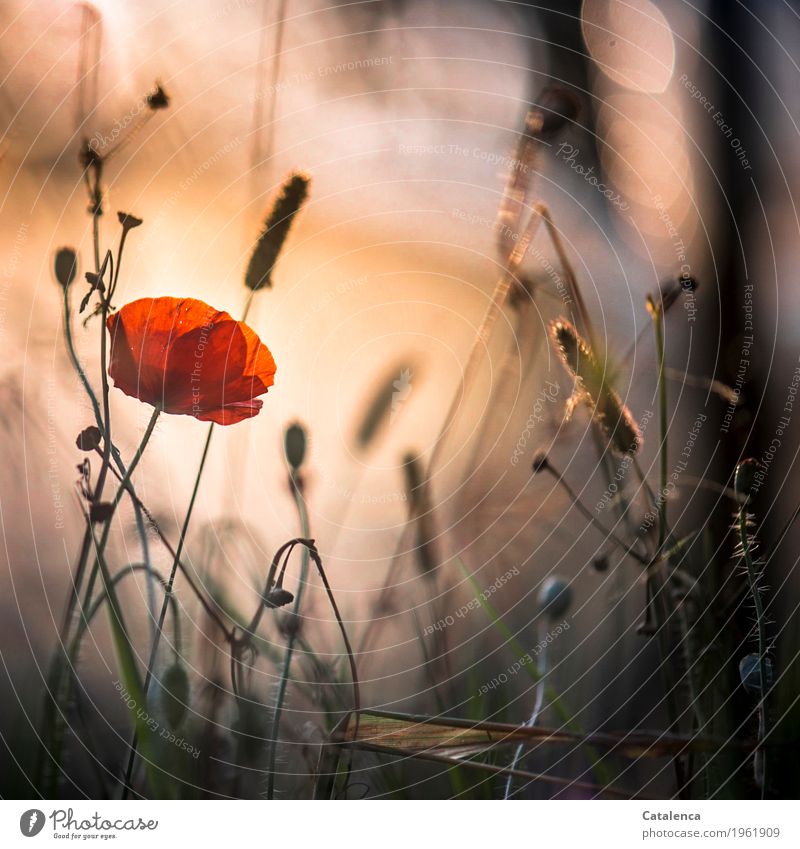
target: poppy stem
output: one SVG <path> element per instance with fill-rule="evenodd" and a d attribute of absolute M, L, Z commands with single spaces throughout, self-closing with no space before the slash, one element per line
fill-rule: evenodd
<path fill-rule="evenodd" d="M 173 561 L 165 592 L 165 597 L 160 610 L 153 642 L 143 685 L 143 693 L 147 696 L 157 657 L 170 597 L 172 596 L 175 581 L 181 557 L 205 465 L 209 451 L 215 423 L 210 423 L 200 462 L 194 483 L 192 492 L 173 557 Z M 126 766 L 125 779 L 123 787 L 122 799 L 127 799 L 131 786 L 131 781 L 137 756 L 137 737 L 134 735 L 131 741 L 129 758 Z"/>
<path fill-rule="evenodd" d="M 119 503 L 123 497 L 153 432 L 161 410 L 160 406 L 156 406 L 151 417 L 139 446 L 126 471 L 123 475 L 118 489 L 111 503 L 110 515 L 105 519 L 102 535 L 97 547 L 101 555 L 105 551 L 114 514 Z M 83 610 L 88 609 L 91 603 L 95 583 L 98 571 L 100 567 L 99 558 L 97 556 L 84 595 Z"/>

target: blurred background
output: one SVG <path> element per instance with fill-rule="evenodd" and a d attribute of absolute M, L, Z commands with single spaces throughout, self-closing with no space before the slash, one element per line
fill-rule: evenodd
<path fill-rule="evenodd" d="M 185 557 L 209 591 L 249 616 L 275 548 L 300 533 L 281 443 L 286 425 L 299 419 L 310 436 L 304 478 L 311 528 L 359 655 L 364 704 L 381 709 L 525 722 L 536 688 L 520 673 L 480 696 L 480 690 L 514 663 L 514 656 L 480 608 L 456 615 L 476 594 L 452 558 L 459 556 L 502 615 L 524 646 L 540 639 L 537 598 L 544 580 L 557 574 L 571 585 L 569 628 L 552 647 L 549 678 L 584 729 L 608 731 L 663 728 L 663 698 L 652 643 L 637 633 L 644 606 L 643 572 L 588 523 L 550 476 L 531 476 L 533 455 L 542 449 L 592 510 L 607 490 L 586 409 L 563 418 L 573 384 L 547 342 L 547 323 L 563 313 L 564 264 L 542 231 L 522 268 L 530 293 L 502 308 L 468 387 L 459 382 L 503 267 L 495 223 L 527 111 L 546 87 L 572 91 L 580 111 L 536 151 L 529 200 L 545 202 L 577 276 L 597 337 L 617 376 L 617 390 L 644 432 L 640 466 L 656 482 L 656 357 L 644 298 L 665 280 L 690 275 L 700 286 L 668 315 L 666 341 L 674 467 L 699 416 L 705 416 L 669 504 L 675 527 L 726 529 L 733 509 L 723 493 L 741 456 L 762 458 L 768 473 L 759 495 L 763 537 L 775 539 L 800 496 L 794 481 L 798 422 L 784 409 L 798 362 L 797 211 L 800 24 L 796 3 L 584 0 L 580 2 L 228 0 L 119 3 L 6 0 L 0 11 L 0 246 L 0 420 L 3 458 L 0 467 L 0 723 L 3 795 L 32 796 L 28 773 L 44 679 L 82 531 L 76 488 L 77 434 L 92 415 L 64 352 L 60 293 L 51 272 L 55 249 L 72 244 L 91 267 L 91 224 L 78 156 L 87 138 L 102 155 L 124 139 L 104 167 L 108 214 L 100 221 L 104 246 L 115 240 L 118 208 L 145 219 L 128 243 L 116 306 L 146 295 L 191 296 L 238 316 L 245 302 L 244 268 L 271 198 L 289 170 L 309 173 L 312 190 L 273 276 L 273 288 L 256 295 L 248 320 L 276 357 L 277 378 L 257 419 L 216 431 Z M 98 620 L 82 656 L 80 721 L 93 728 L 94 750 L 72 739 L 64 796 L 100 795 L 91 759 L 116 774 L 127 737 L 125 709 L 114 692 L 107 627 Z M 137 489 L 169 537 L 177 538 L 207 431 L 193 418 L 162 417 L 137 477 Z M 178 584 L 195 714 L 223 732 L 237 721 L 231 713 L 213 714 L 213 689 L 228 690 L 226 661 L 199 609 Z M 302 682 L 290 687 L 280 785 L 285 795 L 302 795 L 302 763 L 322 733 L 314 694 Z M 430 575 L 410 513 L 407 457 L 429 458 L 455 395 L 459 405 L 431 478 L 424 534 Z M 257 777 L 233 790 L 236 755 L 220 741 L 218 751 L 203 743 L 197 794 L 259 794 Z M 777 632 L 794 633 L 798 584 L 791 532 L 769 582 L 780 607 Z M 340 660 L 340 638 L 314 578 L 301 626 L 321 657 Z M 116 442 L 130 458 L 150 414 L 141 402 L 112 392 Z M 393 765 L 408 796 L 451 795 L 446 767 Z M 673 793 L 664 761 L 634 763 L 632 785 L 655 797 Z M 587 780 L 580 753 L 556 749 L 536 755 L 537 768 Z M 113 548 L 119 564 L 138 557 L 132 514 L 125 508 Z M 77 345 L 92 380 L 98 383 L 97 325 L 78 329 Z M 142 99 L 157 80 L 170 95 L 170 109 L 146 117 Z M 278 672 L 262 662 L 254 684 L 268 700 Z M 373 796 L 389 791 L 365 759 L 363 780 Z M 130 585 L 126 603 L 146 611 L 144 589 Z M 715 378 L 738 394 L 738 405 L 711 390 Z M 168 571 L 170 556 L 153 543 L 154 561 Z M 279 618 L 269 638 L 284 645 Z M 145 615 L 136 627 L 147 644 Z"/>

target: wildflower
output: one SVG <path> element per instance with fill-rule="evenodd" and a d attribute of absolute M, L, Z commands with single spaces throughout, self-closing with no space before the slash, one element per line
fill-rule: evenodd
<path fill-rule="evenodd" d="M 245 275 L 245 283 L 248 288 L 255 291 L 272 285 L 271 275 L 279 254 L 282 249 L 291 227 L 295 216 L 307 198 L 311 179 L 306 175 L 298 172 L 290 174 L 283 184 L 266 219 L 261 233 L 251 255 Z"/>
<path fill-rule="evenodd" d="M 200 420 L 229 425 L 257 415 L 263 403 L 257 396 L 264 394 L 273 383 L 276 366 L 271 353 L 251 328 L 222 311 L 218 311 L 201 301 L 189 298 L 160 297 L 135 300 L 107 318 L 107 325 L 112 339 L 109 372 L 117 388 L 127 394 L 171 414 L 190 415 Z"/>

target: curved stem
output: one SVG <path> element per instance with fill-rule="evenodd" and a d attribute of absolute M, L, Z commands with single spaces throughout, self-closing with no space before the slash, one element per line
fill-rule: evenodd
<path fill-rule="evenodd" d="M 542 619 L 539 625 L 539 641 L 542 646 L 538 667 L 539 681 L 535 688 L 535 697 L 534 706 L 530 717 L 523 727 L 530 728 L 536 727 L 543 705 L 545 689 L 545 678 L 547 674 L 547 645 L 543 627 L 546 620 Z M 506 782 L 504 796 L 504 800 L 508 800 L 512 795 L 514 774 L 521 759 L 524 751 L 524 744 L 520 743 L 515 750 Z"/>
<path fill-rule="evenodd" d="M 271 800 L 274 796 L 275 776 L 275 768 L 282 710 L 284 704 L 296 639 L 296 629 L 291 629 L 287 639 L 286 651 L 279 684 L 269 741 L 267 798 Z M 298 513 L 302 537 L 306 539 L 310 538 L 308 512 L 301 490 L 300 482 L 296 475 L 290 475 L 290 483 Z M 292 613 L 294 617 L 299 617 L 304 590 L 307 582 L 309 562 L 309 549 L 304 545 L 301 560 L 301 566 L 298 587 L 293 604 Z"/>

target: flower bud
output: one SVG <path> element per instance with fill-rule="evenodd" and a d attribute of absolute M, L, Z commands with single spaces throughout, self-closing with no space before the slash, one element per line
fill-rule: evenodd
<path fill-rule="evenodd" d="M 264 598 L 265 607 L 270 608 L 277 608 L 285 606 L 291 603 L 294 599 L 293 594 L 282 587 L 275 587 L 268 592 Z"/>
<path fill-rule="evenodd" d="M 297 472 L 303 464 L 305 457 L 307 440 L 305 431 L 302 425 L 298 422 L 294 422 L 286 429 L 284 437 L 284 448 L 286 458 L 293 472 Z"/>
<path fill-rule="evenodd" d="M 572 600 L 572 591 L 567 581 L 557 576 L 551 576 L 544 581 L 540 589 L 538 597 L 538 612 L 553 619 L 562 617 L 570 607 Z"/>
<path fill-rule="evenodd" d="M 153 111 L 167 108 L 169 106 L 170 100 L 169 96 L 159 82 L 156 82 L 155 89 L 146 96 L 146 101 L 149 108 Z"/>
<path fill-rule="evenodd" d="M 101 431 L 95 426 L 89 426 L 80 432 L 76 440 L 76 444 L 79 449 L 83 451 L 92 451 L 99 447 L 101 442 Z"/>
<path fill-rule="evenodd" d="M 532 462 L 532 472 L 536 474 L 549 468 L 547 453 L 543 451 L 537 451 L 534 455 Z"/>
<path fill-rule="evenodd" d="M 56 279 L 61 286 L 66 289 L 74 280 L 77 274 L 77 255 L 74 249 L 70 247 L 62 247 L 56 252 L 54 260 L 54 272 Z"/>

